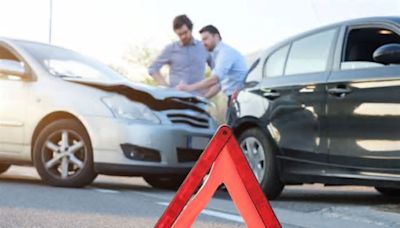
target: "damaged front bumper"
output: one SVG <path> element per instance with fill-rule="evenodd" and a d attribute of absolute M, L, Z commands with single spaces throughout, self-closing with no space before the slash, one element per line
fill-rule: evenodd
<path fill-rule="evenodd" d="M 96 172 L 101 174 L 139 176 L 148 175 L 160 175 L 183 174 L 188 173 L 213 135 L 216 127 L 212 122 L 209 128 L 200 128 L 182 124 L 153 124 L 144 122 L 120 120 L 115 118 L 92 117 L 87 119 L 87 127 L 92 140 L 93 150 L 93 156 Z"/>

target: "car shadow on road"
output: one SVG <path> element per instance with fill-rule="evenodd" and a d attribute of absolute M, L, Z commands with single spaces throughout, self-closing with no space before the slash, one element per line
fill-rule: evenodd
<path fill-rule="evenodd" d="M 23 184 L 38 185 L 36 186 L 44 185 L 44 183 L 39 179 L 33 177 L 27 176 L 12 176 L 0 175 L 0 183 L 7 183 L 20 184 L 25 185 Z"/>
<path fill-rule="evenodd" d="M 276 201 L 283 202 L 299 202 L 316 203 L 339 204 L 368 205 L 376 205 L 385 204 L 400 203 L 400 197 L 386 197 L 373 190 L 367 191 L 361 190 L 345 189 L 331 189 L 328 187 L 323 189 L 304 189 L 298 188 L 285 190 L 282 194 Z"/>
<path fill-rule="evenodd" d="M 373 205 L 396 204 L 400 204 L 400 197 L 386 197 L 373 190 L 368 190 L 346 189 L 346 186 L 342 189 L 338 188 L 331 189 L 328 187 L 320 189 L 314 189 L 298 187 L 294 189 L 285 189 L 280 197 L 276 199 L 271 201 L 272 204 L 293 203 L 323 204 L 342 205 L 366 205 L 370 206 Z M 215 193 L 214 197 L 220 199 L 224 199 L 229 200 L 231 199 L 228 192 L 225 190 L 220 190 Z"/>
<path fill-rule="evenodd" d="M 97 188 L 114 190 L 118 190 L 125 191 L 123 190 L 142 191 L 163 191 L 161 190 L 153 189 L 148 185 L 143 182 L 143 184 L 139 182 L 140 183 L 134 183 L 138 181 L 130 181 L 125 177 L 121 177 L 122 182 L 117 179 L 113 179 L 112 181 L 96 180 L 91 184 L 83 188 L 74 188 L 77 189 L 90 189 Z M 47 185 L 36 176 L 35 175 L 29 176 L 31 175 L 9 175 L 0 175 L 0 183 L 7 183 L 19 185 L 27 185 L 41 187 L 53 187 Z M 117 176 L 112 178 L 118 178 Z M 64 188 L 67 189 L 69 188 Z"/>
<path fill-rule="evenodd" d="M 160 190 L 152 188 L 152 187 L 146 185 L 131 183 L 117 183 L 119 182 L 111 183 L 95 182 L 90 185 L 90 187 L 92 187 L 106 189 L 122 191 L 127 191 L 132 190 L 132 191 L 151 192 L 155 192 L 160 191 Z"/>
<path fill-rule="evenodd" d="M 342 187 L 334 188 L 336 187 L 307 188 L 297 187 L 293 188 L 289 188 L 285 189 L 280 197 L 272 201 L 272 204 L 293 203 L 324 204 L 347 205 L 345 204 L 360 205 L 373 205 L 400 204 L 400 197 L 385 197 L 373 190 L 361 190 Z M 176 191 L 152 188 L 144 182 L 124 177 L 113 177 L 111 180 L 100 178 L 87 187 L 80 189 L 87 190 L 95 188 L 122 191 L 136 191 L 154 193 L 164 193 L 175 194 Z M 47 187 L 38 177 L 26 175 L 0 175 L 0 183 L 9 183 L 21 185 L 27 185 L 42 187 Z M 226 200 L 231 200 L 230 196 L 226 189 L 220 189 L 214 194 L 214 198 Z"/>

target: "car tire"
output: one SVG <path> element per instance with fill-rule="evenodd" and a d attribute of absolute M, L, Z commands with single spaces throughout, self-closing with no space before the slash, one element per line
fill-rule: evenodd
<path fill-rule="evenodd" d="M 50 185 L 62 187 L 82 187 L 91 183 L 96 178 L 96 174 L 94 170 L 93 159 L 93 152 L 89 136 L 85 129 L 77 120 L 71 119 L 62 119 L 51 123 L 40 132 L 34 144 L 33 156 L 35 166 L 43 182 Z"/>
<path fill-rule="evenodd" d="M 10 164 L 0 164 L 0 174 L 1 174 L 7 171 L 11 166 Z"/>
<path fill-rule="evenodd" d="M 400 188 L 389 188 L 379 187 L 375 187 L 375 188 L 378 192 L 384 196 L 391 197 L 400 197 Z"/>
<path fill-rule="evenodd" d="M 276 199 L 281 193 L 283 191 L 284 185 L 280 179 L 277 162 L 275 156 L 276 152 L 273 145 L 268 137 L 265 132 L 258 128 L 250 128 L 241 133 L 238 139 L 239 144 L 249 163 L 264 193 L 269 200 Z"/>
<path fill-rule="evenodd" d="M 162 189 L 171 190 L 175 190 L 179 189 L 185 178 L 185 176 L 169 177 L 162 177 L 148 176 L 144 176 L 143 179 L 150 185 L 155 188 Z"/>

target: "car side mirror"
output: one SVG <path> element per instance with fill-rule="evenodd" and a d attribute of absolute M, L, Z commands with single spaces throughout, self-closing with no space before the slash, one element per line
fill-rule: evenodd
<path fill-rule="evenodd" d="M 392 44 L 386 44 L 381 46 L 374 51 L 373 56 L 374 61 L 387 65 L 388 64 L 399 64 L 400 62 L 400 44 L 394 43 L 390 43 Z"/>
<path fill-rule="evenodd" d="M 25 77 L 26 73 L 25 67 L 24 66 L 21 62 L 13 60 L 7 60 L 4 59 L 0 60 L 0 75 L 4 75 L 9 76 L 7 75 L 20 77 L 22 78 Z"/>

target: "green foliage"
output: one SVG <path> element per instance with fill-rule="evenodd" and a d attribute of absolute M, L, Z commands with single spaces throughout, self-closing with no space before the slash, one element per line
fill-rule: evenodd
<path fill-rule="evenodd" d="M 156 84 L 152 77 L 148 76 L 147 69 L 154 59 L 158 53 L 158 50 L 147 48 L 149 47 L 130 46 L 124 54 L 118 63 L 109 64 L 109 68 L 110 67 L 122 75 L 133 81 L 147 84 L 152 85 L 156 85 Z"/>
<path fill-rule="evenodd" d="M 227 108 L 227 97 L 221 92 L 215 96 L 210 99 L 210 100 L 214 105 L 214 107 L 210 108 L 209 112 L 214 118 L 217 122 L 218 124 L 222 124 L 225 123 L 225 115 Z"/>
<path fill-rule="evenodd" d="M 123 57 L 124 60 L 133 65 L 137 65 L 145 67 L 149 67 L 158 52 L 157 50 L 151 49 L 147 47 L 142 47 L 137 46 L 133 47 L 129 47 L 128 51 Z"/>
<path fill-rule="evenodd" d="M 140 82 L 142 83 L 150 85 L 155 86 L 157 85 L 156 81 L 151 77 L 147 77 L 145 78 Z"/>

